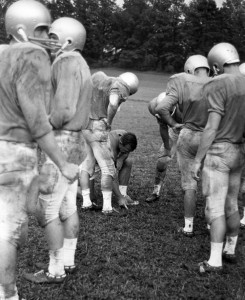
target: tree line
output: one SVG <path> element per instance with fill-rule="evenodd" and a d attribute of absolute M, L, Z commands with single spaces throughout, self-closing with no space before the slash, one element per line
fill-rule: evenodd
<path fill-rule="evenodd" d="M 64 16 L 71 16 L 78 20 L 85 26 L 87 33 L 87 38 L 83 54 L 91 67 L 104 67 L 113 66 L 141 70 L 150 70 L 170 72 L 181 71 L 185 61 L 190 55 L 197 54 L 206 55 L 213 45 L 220 42 L 228 42 L 233 44 L 237 49 L 240 55 L 241 61 L 245 61 L 245 0 L 224 0 L 222 7 L 218 8 L 214 0 L 193 0 L 187 5 L 184 0 L 125 0 L 123 6 L 119 7 L 114 0 L 39 0 L 47 5 L 50 10 L 53 19 Z M 8 6 L 15 1 L 7 1 L 2 8 L 0 23 L 0 42 L 6 44 L 7 40 L 4 25 L 4 14 Z"/>

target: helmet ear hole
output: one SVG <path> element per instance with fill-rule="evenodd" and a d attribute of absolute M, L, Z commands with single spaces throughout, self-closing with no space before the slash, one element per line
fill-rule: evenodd
<path fill-rule="evenodd" d="M 70 46 L 72 43 L 72 39 L 68 38 L 67 41 L 67 42 Z"/>

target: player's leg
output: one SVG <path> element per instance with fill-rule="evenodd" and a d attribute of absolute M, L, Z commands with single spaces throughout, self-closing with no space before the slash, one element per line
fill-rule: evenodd
<path fill-rule="evenodd" d="M 230 172 L 229 181 L 228 193 L 227 195 L 225 208 L 227 229 L 226 236 L 226 241 L 223 253 L 223 258 L 230 262 L 235 263 L 236 259 L 235 250 L 237 242 L 240 223 L 240 217 L 238 209 L 238 196 L 240 185 L 241 179 L 242 167 L 244 163 L 243 159 L 242 154 L 237 151 L 239 151 L 239 147 L 237 144 L 232 147 L 230 152 L 229 159 L 234 162 L 233 167 Z M 236 158 L 237 155 L 237 160 Z"/>
<path fill-rule="evenodd" d="M 25 146 L 24 144 L 7 142 L 0 142 L 1 151 L 0 166 L 1 164 L 0 183 L 0 252 L 0 299 L 19 299 L 16 284 L 16 270 L 18 250 L 25 242 L 27 237 L 28 231 L 27 203 L 28 199 L 27 194 L 33 179 L 37 174 L 37 152 L 35 146 Z"/>
<path fill-rule="evenodd" d="M 66 273 L 72 273 L 76 270 L 75 261 L 75 254 L 77 246 L 77 242 L 79 230 L 79 218 L 77 210 L 76 200 L 77 190 L 77 180 L 72 184 L 70 184 L 67 192 L 61 206 L 60 213 L 60 218 L 63 223 L 64 231 L 64 240 L 63 244 L 64 258 L 64 266 Z"/>
<path fill-rule="evenodd" d="M 140 203 L 137 201 L 135 201 L 130 198 L 127 194 L 127 190 L 131 174 L 132 167 L 133 165 L 133 161 L 131 158 L 127 158 L 124 162 L 122 167 L 118 174 L 119 188 L 120 192 L 123 196 L 127 197 L 127 205 L 137 205 Z"/>
<path fill-rule="evenodd" d="M 101 172 L 101 187 L 103 199 L 103 203 L 102 212 L 105 214 L 109 214 L 113 213 L 112 202 L 112 197 L 113 179 L 115 175 L 116 171 L 109 144 L 107 140 L 106 142 L 95 142 L 91 143 L 91 146 L 93 150 L 94 156 L 100 168 Z"/>
<path fill-rule="evenodd" d="M 91 200 L 90 190 L 90 186 L 91 182 L 90 181 L 90 177 L 93 176 L 94 172 L 95 164 L 95 159 L 93 151 L 91 145 L 87 142 L 85 142 L 85 146 L 84 144 L 86 156 L 82 163 L 80 165 L 80 184 L 82 197 L 83 199 L 82 210 L 86 211 L 92 208 L 93 204 Z"/>
<path fill-rule="evenodd" d="M 184 192 L 184 220 L 185 224 L 184 228 L 179 229 L 185 236 L 192 237 L 194 234 L 193 226 L 196 209 L 196 200 L 197 182 L 193 178 L 191 173 L 193 168 L 194 163 L 194 159 L 200 142 L 201 132 L 183 128 L 180 133 L 177 144 L 177 155 L 179 167 L 181 174 L 181 185 Z"/>
<path fill-rule="evenodd" d="M 213 271 L 218 271 L 222 269 L 222 257 L 223 243 L 226 231 L 225 204 L 227 194 L 228 190 L 229 176 L 229 169 L 227 165 L 226 165 L 222 156 L 225 151 L 225 144 L 216 144 L 212 145 L 207 154 L 205 159 L 204 166 L 202 174 L 203 193 L 206 198 L 206 203 L 205 214 L 207 222 L 210 226 L 210 230 L 211 248 L 209 260 L 203 262 L 199 264 L 200 268 L 200 272 Z"/>
<path fill-rule="evenodd" d="M 63 282 L 65 278 L 64 263 L 64 252 L 63 248 L 64 238 L 64 230 L 62 221 L 60 219 L 59 213 L 62 201 L 64 198 L 69 186 L 67 179 L 63 177 L 56 165 L 48 158 L 47 158 L 40 171 L 39 187 L 40 191 L 36 215 L 40 225 L 44 227 L 45 237 L 48 244 L 49 254 L 49 261 L 48 270 L 42 270 L 41 272 L 24 274 L 24 278 L 30 281 L 37 283 Z"/>
<path fill-rule="evenodd" d="M 161 146 L 158 153 L 158 158 L 155 173 L 154 186 L 152 194 L 146 199 L 146 203 L 151 203 L 159 200 L 160 196 L 160 193 L 163 185 L 167 170 L 168 165 L 171 159 L 175 156 L 176 150 L 176 146 L 178 138 L 179 133 L 170 128 L 169 131 L 169 141 L 171 148 L 171 158 L 169 157 L 163 143 Z"/>

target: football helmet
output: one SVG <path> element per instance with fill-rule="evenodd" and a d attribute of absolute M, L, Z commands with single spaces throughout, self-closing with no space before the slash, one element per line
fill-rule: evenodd
<path fill-rule="evenodd" d="M 245 63 L 242 63 L 239 67 L 239 69 L 241 73 L 241 74 L 245 76 Z"/>
<path fill-rule="evenodd" d="M 227 64 L 239 63 L 240 62 L 239 55 L 236 49 L 232 44 L 228 43 L 220 43 L 212 47 L 208 54 L 208 62 L 211 69 L 217 74 L 222 74 L 224 71 L 224 65 Z"/>
<path fill-rule="evenodd" d="M 134 73 L 128 72 L 124 72 L 126 73 L 122 73 L 119 77 L 128 87 L 130 91 L 130 95 L 135 94 L 137 92 L 139 85 L 139 81 L 137 77 Z"/>
<path fill-rule="evenodd" d="M 49 28 L 51 24 L 51 16 L 48 9 L 44 5 L 37 1 L 33 0 L 20 0 L 10 5 L 6 12 L 5 17 L 5 24 L 6 32 L 8 37 L 12 37 L 15 41 L 20 42 L 25 42 L 29 41 L 39 45 L 46 48 L 59 47 L 57 41 L 46 39 L 34 37 L 35 30 L 39 27 L 45 27 Z"/>
<path fill-rule="evenodd" d="M 209 71 L 210 69 L 207 58 L 205 56 L 201 55 L 191 55 L 186 61 L 184 67 L 184 72 L 187 73 L 194 75 L 195 70 L 198 68 L 207 68 Z"/>
<path fill-rule="evenodd" d="M 54 21 L 51 26 L 49 32 L 50 36 L 52 34 L 56 36 L 58 40 L 58 41 L 61 45 L 61 47 L 60 51 L 65 52 L 67 52 L 77 50 L 81 51 L 83 50 L 86 39 L 86 31 L 83 25 L 78 21 L 72 18 L 68 17 L 63 17 Z"/>

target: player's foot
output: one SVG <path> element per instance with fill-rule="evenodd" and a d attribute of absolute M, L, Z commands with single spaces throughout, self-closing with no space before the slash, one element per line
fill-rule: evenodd
<path fill-rule="evenodd" d="M 198 264 L 200 274 L 201 273 L 218 273 L 222 271 L 223 267 L 221 266 L 211 266 L 206 260 Z"/>
<path fill-rule="evenodd" d="M 222 255 L 223 260 L 227 262 L 232 264 L 236 264 L 237 263 L 237 259 L 236 254 L 230 254 L 226 252 L 223 252 Z"/>
<path fill-rule="evenodd" d="M 102 214 L 108 216 L 118 216 L 120 214 L 119 211 L 114 208 L 111 209 L 113 210 L 102 210 Z"/>
<path fill-rule="evenodd" d="M 94 211 L 100 211 L 102 210 L 102 206 L 97 205 L 95 202 L 92 202 L 92 205 L 88 206 L 87 207 L 83 206 L 81 208 L 83 212 Z"/>
<path fill-rule="evenodd" d="M 152 203 L 158 201 L 160 198 L 160 196 L 154 193 L 152 194 L 150 194 L 152 195 L 145 199 L 147 200 L 144 200 L 148 203 Z"/>
<path fill-rule="evenodd" d="M 178 230 L 178 232 L 185 236 L 186 237 L 190 237 L 190 238 L 194 237 L 195 233 L 192 231 L 185 231 L 183 227 L 180 227 Z"/>
<path fill-rule="evenodd" d="M 74 274 L 77 270 L 77 266 L 75 265 L 71 265 L 73 266 L 64 266 L 65 273 L 68 274 Z M 48 269 L 49 265 L 45 263 L 39 262 L 38 261 L 35 265 L 38 269 L 45 270 L 43 271 L 48 272 Z"/>
<path fill-rule="evenodd" d="M 23 276 L 26 280 L 36 283 L 61 283 L 65 280 L 66 276 L 66 274 L 65 273 L 59 276 L 55 276 L 49 273 L 50 272 L 44 272 L 46 271 L 42 270 L 35 273 L 24 273 Z"/>

